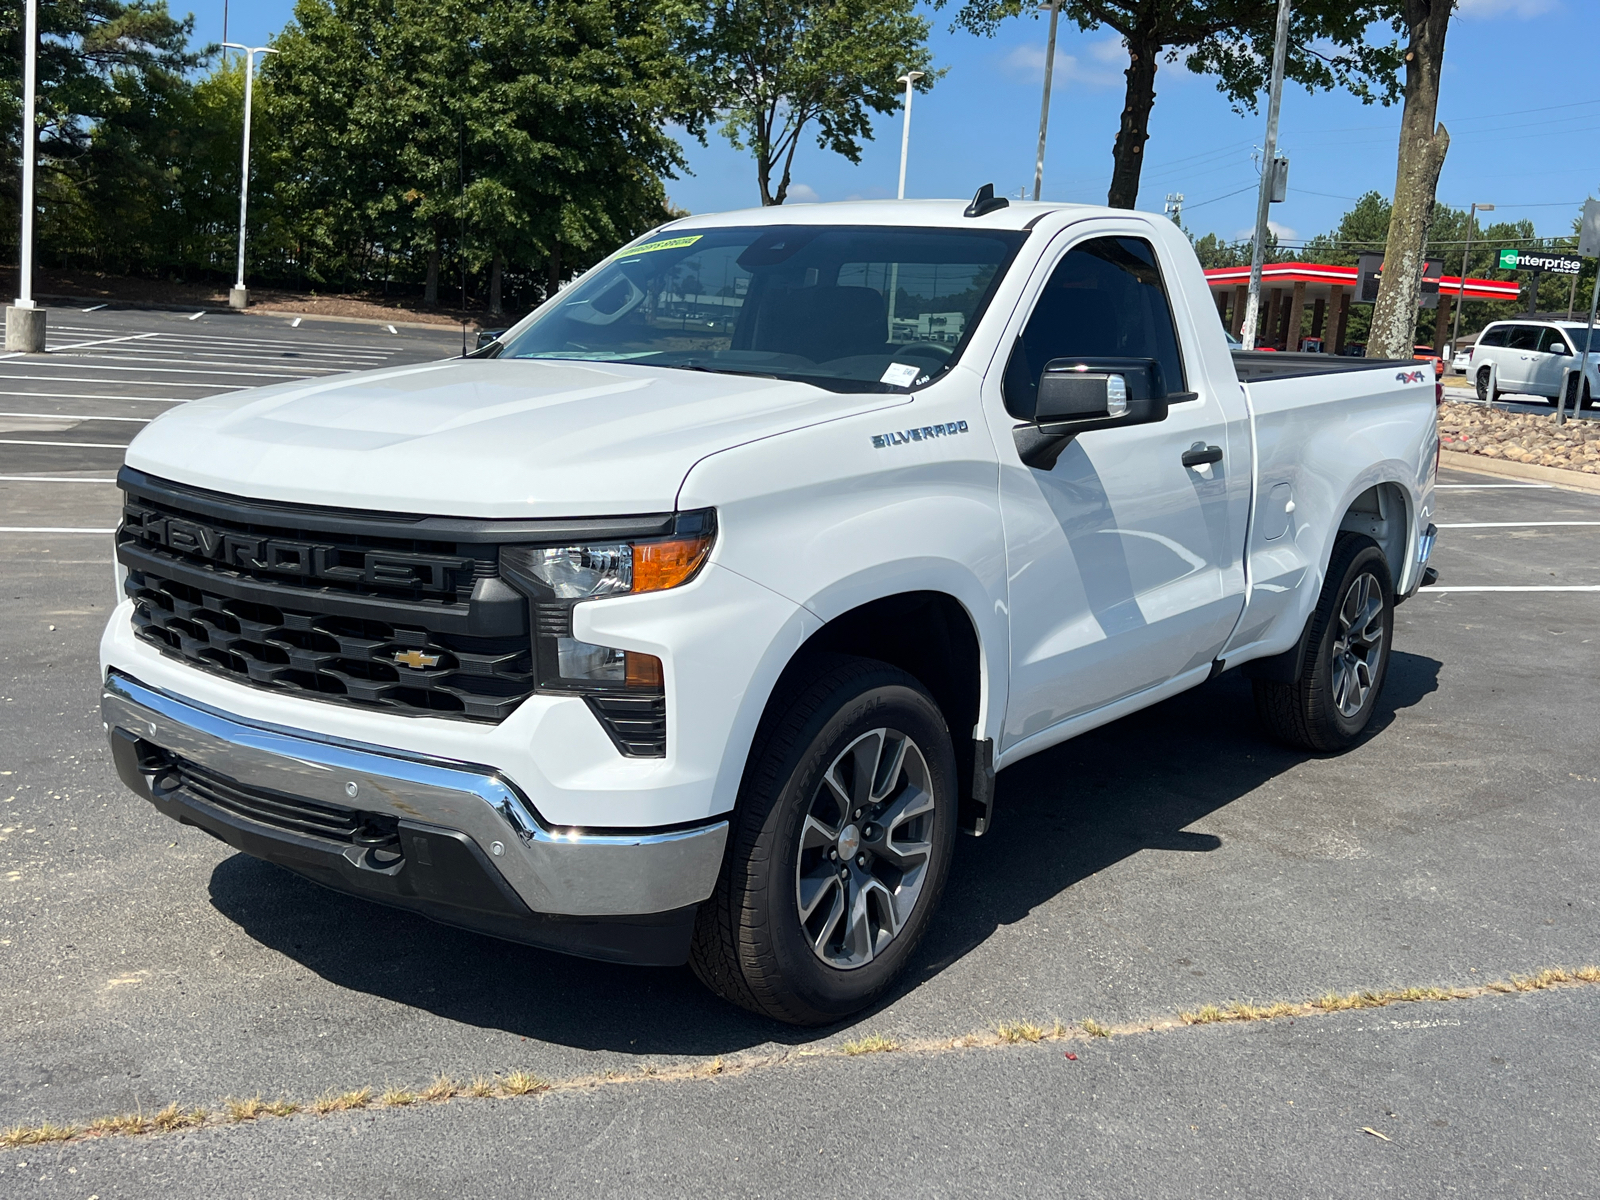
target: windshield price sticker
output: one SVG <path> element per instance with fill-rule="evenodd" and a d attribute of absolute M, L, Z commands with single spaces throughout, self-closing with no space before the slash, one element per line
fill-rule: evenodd
<path fill-rule="evenodd" d="M 1569 253 L 1505 248 L 1500 250 L 1498 266 L 1501 270 L 1539 269 L 1568 274 L 1578 274 L 1582 265 L 1582 258 Z"/>
<path fill-rule="evenodd" d="M 702 235 L 694 235 L 665 239 L 646 243 L 625 252 L 627 258 L 651 252 L 686 248 L 701 240 Z"/>
<path fill-rule="evenodd" d="M 897 363 L 890 364 L 881 377 L 879 382 L 895 386 L 910 386 L 924 370 L 920 366 Z"/>

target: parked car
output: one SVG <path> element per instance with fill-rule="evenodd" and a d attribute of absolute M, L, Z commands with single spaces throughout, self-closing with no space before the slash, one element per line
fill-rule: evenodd
<path fill-rule="evenodd" d="M 1479 401 L 1497 400 L 1505 393 L 1541 396 L 1553 402 L 1558 398 L 1564 374 L 1580 362 L 1586 327 L 1585 323 L 1527 319 L 1496 322 L 1485 328 L 1474 345 L 1468 367 Z M 1581 403 L 1591 408 L 1600 392 L 1600 333 L 1596 335 L 1583 374 Z"/>
<path fill-rule="evenodd" d="M 115 553 L 122 595 L 102 638 L 103 714 L 119 776 L 162 813 L 335 889 L 496 936 L 614 962 L 684 964 L 728 1000 L 785 1022 L 829 1024 L 873 1002 L 902 970 L 934 916 L 960 830 L 991 828 L 997 771 L 1236 667 L 1251 677 L 1260 721 L 1286 743 L 1321 754 L 1352 746 L 1371 720 L 1394 648 L 1393 607 L 1430 579 L 1438 430 L 1427 370 L 1412 362 L 1230 352 L 1194 250 L 1170 220 L 1126 210 L 1004 202 L 987 189 L 973 201 L 812 205 L 683 218 L 629 243 L 473 356 L 195 400 L 146 427 L 127 451 Z M 923 337 L 905 305 L 962 319 L 954 344 Z M 350 946 L 368 964 L 383 944 Z"/>
<path fill-rule="evenodd" d="M 1435 391 L 1436 403 L 1442 404 L 1444 396 L 1444 360 L 1432 346 L 1414 346 L 1414 359 L 1430 362 L 1434 368 Z"/>
<path fill-rule="evenodd" d="M 1453 373 L 1466 375 L 1470 364 L 1471 356 L 1471 348 L 1456 351 L 1453 357 L 1451 366 Z"/>
<path fill-rule="evenodd" d="M 1344 348 L 1340 353 L 1341 356 L 1358 358 L 1365 357 L 1365 344 L 1356 342 L 1347 342 Z"/>

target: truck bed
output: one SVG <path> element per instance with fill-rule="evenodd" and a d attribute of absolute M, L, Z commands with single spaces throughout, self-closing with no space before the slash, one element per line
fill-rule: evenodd
<path fill-rule="evenodd" d="M 1235 350 L 1231 352 L 1238 378 L 1243 382 L 1303 377 L 1382 368 L 1415 367 L 1419 360 L 1407 359 L 1395 360 L 1360 358 L 1318 353 L 1251 351 Z"/>

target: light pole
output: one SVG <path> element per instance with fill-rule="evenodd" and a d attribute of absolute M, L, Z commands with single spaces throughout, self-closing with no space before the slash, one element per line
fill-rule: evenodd
<path fill-rule="evenodd" d="M 1044 164 L 1053 72 L 1053 65 L 1060 5 L 1060 0 L 1052 0 L 1049 4 L 1050 15 L 1040 122 L 1033 189 L 1033 201 L 1039 201 L 1041 197 L 1043 168 Z"/>
<path fill-rule="evenodd" d="M 1471 206 L 1463 253 L 1461 277 L 1452 324 L 1451 351 L 1454 357 L 1458 340 L 1461 320 L 1461 309 L 1465 300 L 1465 286 L 1468 269 L 1470 249 L 1477 211 L 1491 212 L 1495 210 L 1495 204 L 1474 203 Z"/>
<path fill-rule="evenodd" d="M 243 130 L 242 172 L 237 267 L 237 280 L 229 295 L 229 307 L 239 310 L 246 309 L 248 298 L 245 280 L 246 215 L 247 216 L 254 59 L 256 54 L 278 53 L 270 47 L 252 47 L 224 41 L 223 46 L 243 50 L 246 54 L 246 79 Z"/>
<path fill-rule="evenodd" d="M 1288 30 L 1290 21 L 1290 0 L 1279 0 L 1269 96 L 1269 109 L 1256 223 L 1246 311 L 1240 334 L 1244 350 L 1254 350 L 1260 306 L 1261 281 L 1270 205 L 1277 174 L 1276 147 Z"/>
<path fill-rule="evenodd" d="M 898 82 L 905 84 L 905 110 L 897 198 L 904 200 L 908 157 L 913 93 L 913 86 L 916 81 L 923 77 L 925 73 L 918 71 L 908 71 L 906 75 L 899 77 Z"/>
<path fill-rule="evenodd" d="M 34 238 L 35 194 L 37 56 L 38 35 L 37 0 L 27 0 L 23 81 L 23 125 L 21 133 L 22 170 L 21 193 L 21 236 L 19 270 L 19 294 L 13 306 L 8 307 L 6 315 L 6 351 L 43 352 L 45 345 L 45 311 L 37 308 L 32 297 L 33 246 Z"/>

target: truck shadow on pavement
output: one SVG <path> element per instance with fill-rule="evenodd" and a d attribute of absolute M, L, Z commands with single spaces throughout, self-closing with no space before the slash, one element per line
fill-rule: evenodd
<path fill-rule="evenodd" d="M 254 938 L 338 986 L 426 1011 L 449 1021 L 581 1049 L 641 1055 L 712 1055 L 769 1043 L 798 1044 L 815 1040 L 818 1033 L 781 1025 L 726 1005 L 699 985 L 688 969 L 630 968 L 572 958 L 437 925 L 423 918 L 332 892 L 288 872 L 241 854 L 220 862 L 211 876 L 210 895 L 216 909 Z M 1184 829 L 1311 757 L 1267 741 L 1255 723 L 1249 683 L 1233 673 L 1034 757 L 1000 775 L 994 829 L 981 840 L 961 839 L 939 914 L 907 972 L 879 1006 L 891 1004 L 979 946 L 1000 927 L 1015 923 L 1075 884 L 1144 849 L 1209 853 L 1222 847 L 1219 837 Z M 1380 737 L 1402 711 L 1438 688 L 1439 661 L 1397 651 L 1367 741 Z"/>

